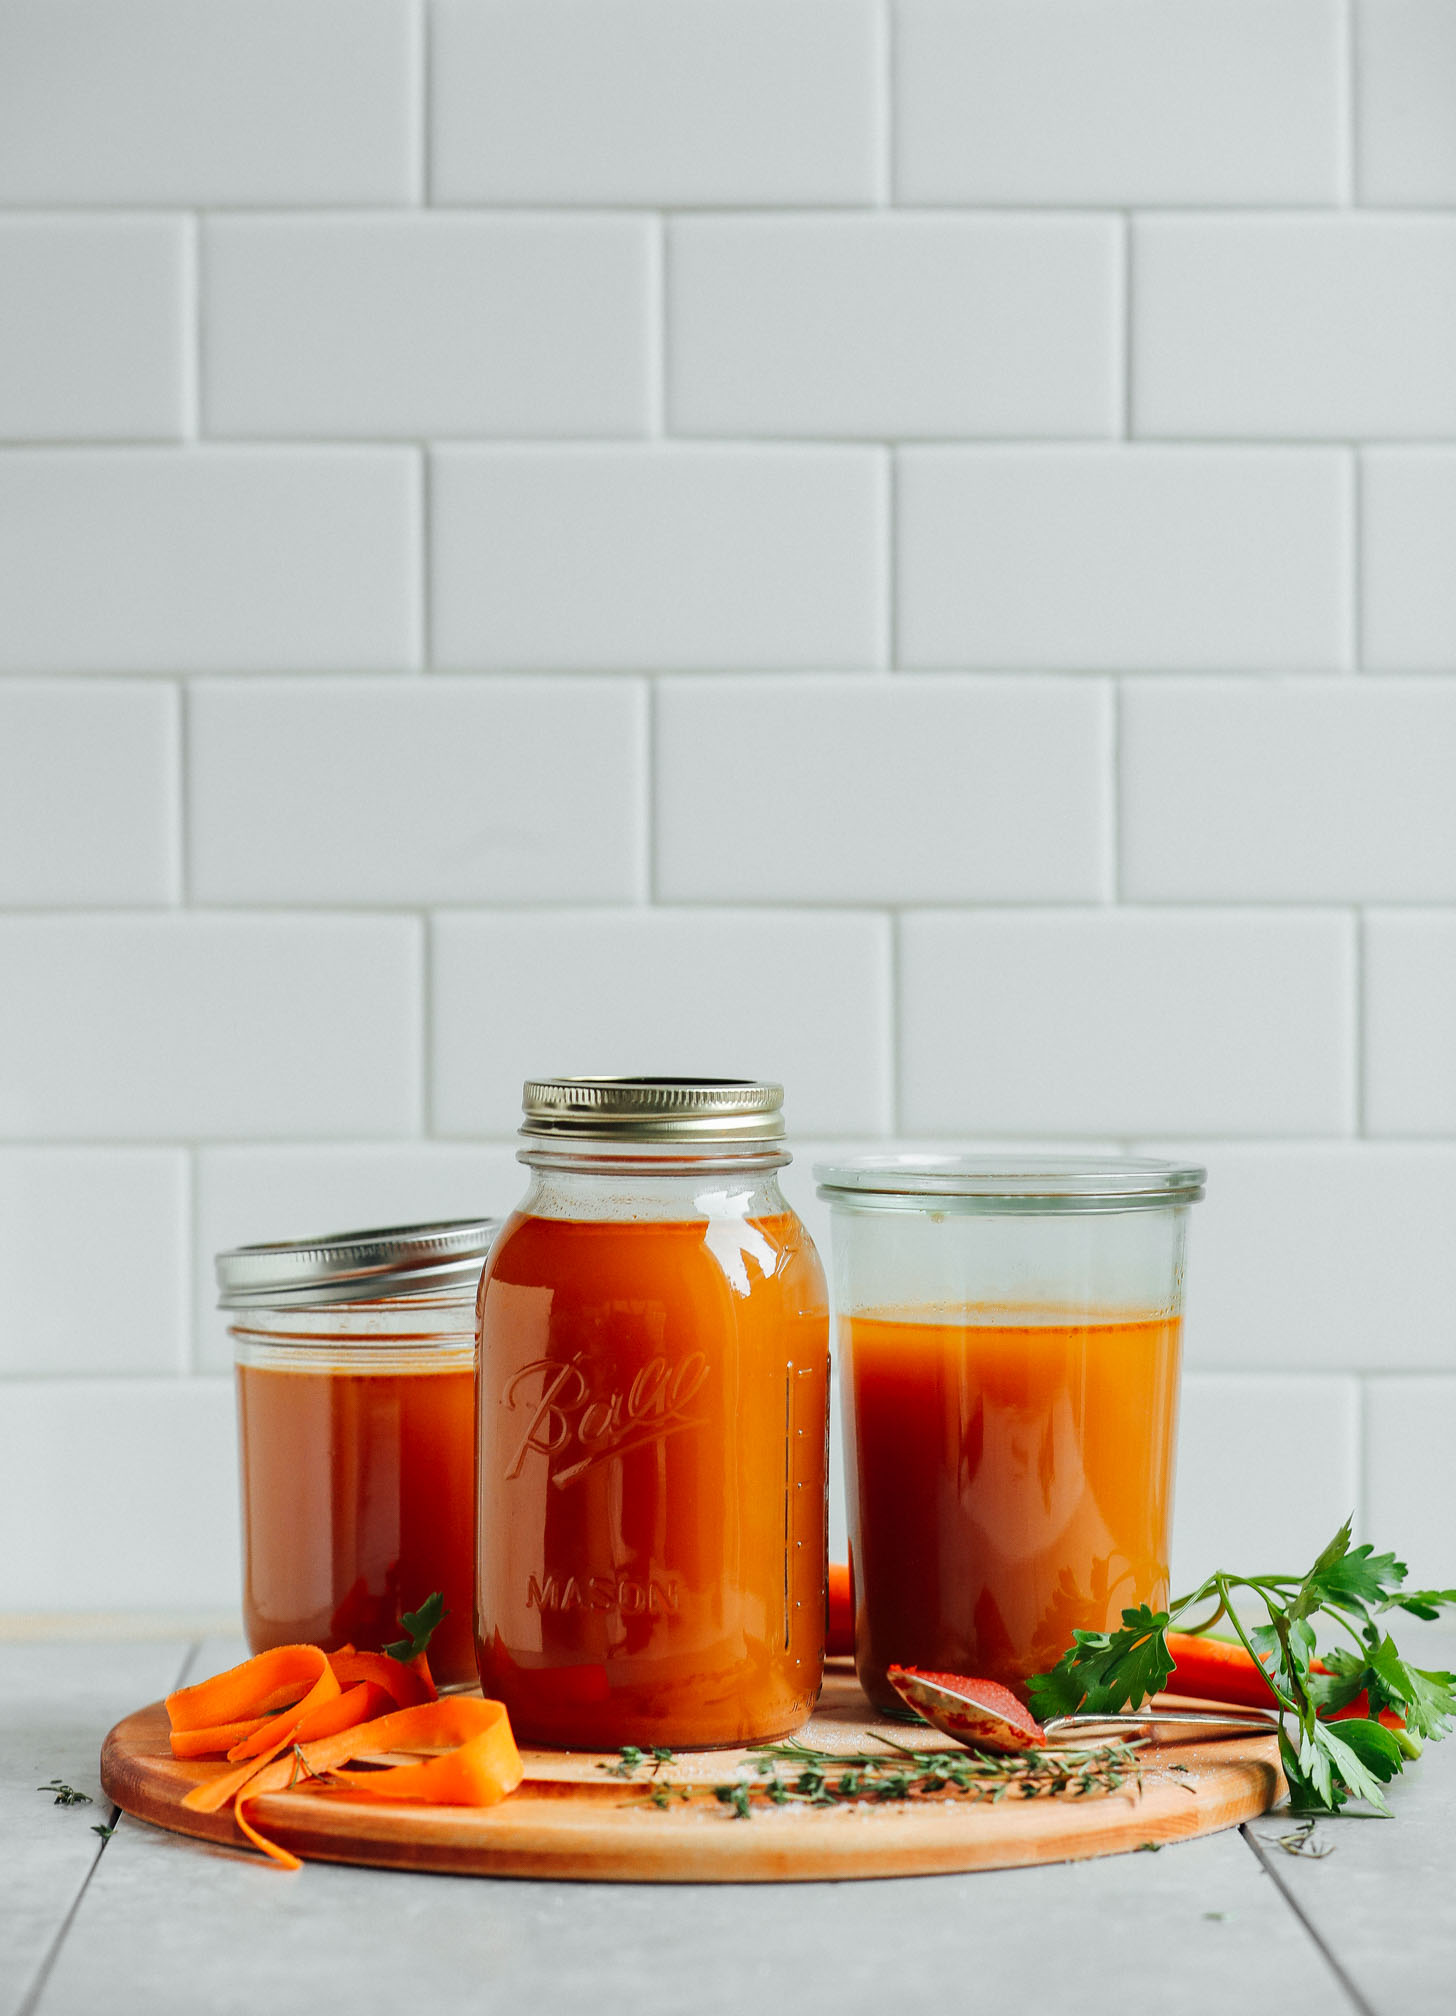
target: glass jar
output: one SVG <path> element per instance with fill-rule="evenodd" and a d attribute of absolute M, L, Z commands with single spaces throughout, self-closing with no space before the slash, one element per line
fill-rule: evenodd
<path fill-rule="evenodd" d="M 376 1650 L 401 1637 L 400 1617 L 440 1590 L 448 1613 L 429 1643 L 430 1670 L 441 1685 L 473 1682 L 474 1308 L 476 1286 L 497 1221 L 478 1219 L 341 1234 L 314 1241 L 243 1247 L 216 1256 L 221 1307 L 234 1312 L 243 1532 L 245 1633 L 252 1652 L 298 1642 Z"/>
<path fill-rule="evenodd" d="M 526 1084 L 522 1159 L 532 1170 L 528 1192 L 496 1243 L 480 1284 L 476 1655 L 485 1694 L 504 1700 L 521 1741 L 572 1748 L 713 1747 L 771 1739 L 800 1726 L 816 1700 L 821 1680 L 826 1563 L 828 1313 L 824 1276 L 810 1237 L 780 1192 L 776 1171 L 786 1163 L 779 1087 L 730 1080 L 558 1079 Z"/>
<path fill-rule="evenodd" d="M 815 1169 L 820 1193 L 830 1204 L 846 1447 L 857 1672 L 870 1701 L 887 1713 L 906 1712 L 885 1674 L 891 1662 L 994 1679 L 1024 1695 L 1026 1679 L 1056 1662 L 1077 1629 L 1109 1629 L 1129 1605 L 1167 1601 L 1188 1205 L 1203 1195 L 1204 1170 L 1150 1161 L 1051 1158 L 1027 1163 L 948 1157 L 868 1157 Z"/>

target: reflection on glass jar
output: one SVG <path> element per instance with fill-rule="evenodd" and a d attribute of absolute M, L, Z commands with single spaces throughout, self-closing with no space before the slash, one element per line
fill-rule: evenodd
<path fill-rule="evenodd" d="M 529 1192 L 503 1231 L 481 1283 L 477 1636 L 482 1687 L 506 1702 L 519 1737 L 531 1742 L 611 1749 L 625 1743 L 683 1748 L 762 1740 L 800 1725 L 820 1688 L 824 1618 L 828 1322 L 824 1277 L 811 1241 L 779 1191 L 776 1171 L 786 1162 L 777 1088 L 718 1081 L 562 1080 L 527 1087 L 524 1160 L 534 1167 Z"/>
<path fill-rule="evenodd" d="M 816 1171 L 833 1210 L 836 1303 L 840 1330 L 858 1673 L 872 1701 L 890 1713 L 900 1706 L 885 1671 L 892 1662 L 990 1677 L 1016 1689 L 1057 1660 L 1077 1629 L 1107 1629 L 1130 1604 L 1165 1602 L 1178 1400 L 1186 1207 L 1201 1194 L 1203 1171 L 1150 1163 L 1054 1160 L 1019 1165 L 954 1158 L 869 1158 Z"/>

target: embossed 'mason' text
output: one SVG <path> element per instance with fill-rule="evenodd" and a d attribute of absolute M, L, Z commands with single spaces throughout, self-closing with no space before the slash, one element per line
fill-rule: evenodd
<path fill-rule="evenodd" d="M 676 1613 L 680 1607 L 677 1581 L 650 1579 L 643 1581 L 600 1576 L 558 1578 L 552 1575 L 542 1579 L 532 1574 L 528 1581 L 527 1608 L 542 1611 L 564 1612 L 576 1610 L 616 1611 L 626 1615 Z"/>

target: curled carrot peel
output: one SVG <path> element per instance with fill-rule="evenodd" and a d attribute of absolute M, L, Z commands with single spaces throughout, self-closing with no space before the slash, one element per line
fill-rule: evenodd
<path fill-rule="evenodd" d="M 518 1787 L 524 1772 L 503 1704 L 466 1697 L 437 1698 L 423 1659 L 402 1665 L 377 1655 L 352 1652 L 326 1655 L 317 1647 L 288 1647 L 269 1652 L 167 1699 L 175 1755 L 223 1754 L 238 1767 L 193 1786 L 181 1803 L 193 1811 L 215 1812 L 232 1803 L 237 1826 L 260 1850 L 287 1868 L 298 1868 L 298 1858 L 260 1833 L 247 1815 L 252 1801 L 269 1792 L 292 1787 L 373 1800 L 492 1806 Z M 343 1768 L 356 1761 L 410 1750 L 431 1753 L 418 1761 L 362 1771 Z M 272 1707 L 283 1687 L 293 1688 L 295 1699 L 271 1716 L 237 1712 L 265 1701 Z"/>
<path fill-rule="evenodd" d="M 360 1681 L 368 1681 L 379 1687 L 397 1707 L 403 1708 L 434 1700 L 438 1696 L 429 1669 L 426 1655 L 422 1653 L 406 1664 L 382 1653 L 357 1651 L 351 1645 L 329 1655 L 329 1663 L 336 1677 L 345 1685 Z"/>

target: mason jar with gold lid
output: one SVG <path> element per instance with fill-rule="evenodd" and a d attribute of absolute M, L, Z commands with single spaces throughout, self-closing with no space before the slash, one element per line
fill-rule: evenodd
<path fill-rule="evenodd" d="M 495 1245 L 480 1285 L 476 1648 L 484 1692 L 505 1701 L 522 1741 L 595 1749 L 638 1746 L 711 1747 L 767 1740 L 796 1728 L 811 1711 L 821 1680 L 825 1588 L 828 1319 L 824 1276 L 810 1238 L 781 1193 L 776 1172 L 787 1162 L 780 1086 L 749 1081 L 675 1078 L 559 1078 L 526 1084 L 520 1158 L 532 1170 L 528 1191 Z"/>

